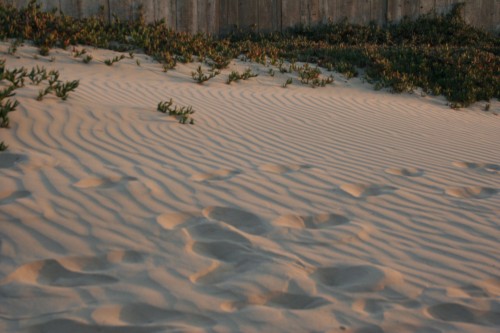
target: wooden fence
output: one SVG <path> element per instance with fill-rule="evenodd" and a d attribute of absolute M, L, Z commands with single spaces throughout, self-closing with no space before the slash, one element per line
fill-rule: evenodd
<path fill-rule="evenodd" d="M 491 31 L 500 32 L 500 0 L 37 0 L 44 10 L 59 9 L 66 14 L 80 18 L 103 13 L 109 21 L 115 15 L 122 19 L 134 19 L 142 15 L 150 22 L 164 18 L 167 25 L 176 30 L 194 33 L 199 32 L 214 34 L 225 34 L 237 27 L 243 29 L 254 29 L 258 31 L 279 31 L 298 24 L 313 25 L 330 20 L 335 22 L 345 19 L 354 23 L 365 24 L 375 22 L 381 25 L 401 20 L 405 16 L 412 18 L 429 12 L 444 13 L 449 11 L 455 3 L 466 2 L 464 13 L 466 21 L 475 26 Z M 19 7 L 28 5 L 29 0 L 0 0 L 4 4 L 11 4 Z"/>

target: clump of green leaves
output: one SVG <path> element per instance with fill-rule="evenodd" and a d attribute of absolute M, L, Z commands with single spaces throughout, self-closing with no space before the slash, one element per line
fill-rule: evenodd
<path fill-rule="evenodd" d="M 42 56 L 48 56 L 50 52 L 50 50 L 49 46 L 45 45 L 41 45 L 43 46 L 40 46 L 39 50 L 39 54 Z"/>
<path fill-rule="evenodd" d="M 16 107 L 20 104 L 17 100 L 13 102 L 10 100 L 6 100 L 5 102 L 3 101 L 0 102 L 0 128 L 8 128 L 10 123 L 9 119 L 8 114 L 16 110 Z"/>
<path fill-rule="evenodd" d="M 23 43 L 22 42 L 20 39 L 14 39 L 10 44 L 8 50 L 8 54 L 13 55 L 15 55 L 19 46 Z"/>
<path fill-rule="evenodd" d="M 15 68 L 11 70 L 5 70 L 4 68 L 2 78 L 6 80 L 11 82 L 11 83 L 15 88 L 19 88 L 24 86 L 25 78 L 27 75 L 27 70 L 23 67 L 19 68 Z"/>
<path fill-rule="evenodd" d="M 77 58 L 81 56 L 86 54 L 87 52 L 85 48 L 84 48 L 80 50 L 79 50 L 75 47 L 74 46 L 72 53 L 73 53 L 73 57 Z"/>
<path fill-rule="evenodd" d="M 157 107 L 157 111 L 168 114 L 168 115 L 173 116 L 177 118 L 181 124 L 194 124 L 194 120 L 191 115 L 195 112 L 191 106 L 184 107 L 173 106 L 173 100 L 171 99 L 167 102 L 160 102 Z"/>
<path fill-rule="evenodd" d="M 260 74 L 256 73 L 253 73 L 250 68 L 248 68 L 241 74 L 237 71 L 233 71 L 229 74 L 227 82 L 227 84 L 231 84 L 232 82 L 236 82 L 240 80 L 247 80 L 250 78 L 256 77 Z"/>
<path fill-rule="evenodd" d="M 108 66 L 112 66 L 113 64 L 118 62 L 126 58 L 124 57 L 126 56 L 122 55 L 120 56 L 115 56 L 115 57 L 111 59 L 107 59 L 103 62 Z"/>
<path fill-rule="evenodd" d="M 28 75 L 27 75 L 30 80 L 31 80 L 32 84 L 37 85 L 41 83 L 43 81 L 48 79 L 48 75 L 47 71 L 44 67 L 40 68 L 37 64 L 36 69 L 34 66 L 32 69 Z"/>
<path fill-rule="evenodd" d="M 6 98 L 11 97 L 15 95 L 14 90 L 16 89 L 15 86 L 11 85 L 12 86 L 7 87 L 0 91 L 0 101 L 1 101 Z"/>
<path fill-rule="evenodd" d="M 83 63 L 87 64 L 91 62 L 93 58 L 92 55 L 89 54 L 82 58 Z"/>
<path fill-rule="evenodd" d="M 293 79 L 292 78 L 288 78 L 282 86 L 283 88 L 287 88 L 287 86 L 293 83 Z"/>
<path fill-rule="evenodd" d="M 1 143 L 0 141 L 0 151 L 4 151 L 8 149 L 8 145 L 5 144 L 3 140 Z"/>
<path fill-rule="evenodd" d="M 207 81 L 215 77 L 220 74 L 220 71 L 213 68 L 207 73 L 204 72 L 201 66 L 202 65 L 198 66 L 197 70 L 191 73 L 192 77 L 198 84 L 202 84 Z"/>
<path fill-rule="evenodd" d="M 75 80 L 71 81 L 68 81 L 64 83 L 63 82 L 59 82 L 55 85 L 54 89 L 56 96 L 62 99 L 63 100 L 67 100 L 69 92 L 71 92 L 75 90 L 79 85 L 79 80 Z"/>
<path fill-rule="evenodd" d="M 42 101 L 45 96 L 51 93 L 55 93 L 55 95 L 63 100 L 67 100 L 69 93 L 75 90 L 79 85 L 79 80 L 75 80 L 71 81 L 63 82 L 58 79 L 60 75 L 59 71 L 51 70 L 48 75 L 47 80 L 50 85 L 40 90 L 37 98 L 38 101 Z"/>

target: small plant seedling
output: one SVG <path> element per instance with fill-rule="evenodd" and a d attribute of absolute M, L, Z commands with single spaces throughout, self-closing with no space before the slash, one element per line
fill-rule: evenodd
<path fill-rule="evenodd" d="M 12 85 L 0 91 L 0 101 L 1 101 L 6 98 L 14 96 L 16 94 L 13 92 L 15 89 L 16 88 Z"/>
<path fill-rule="evenodd" d="M 10 43 L 8 50 L 8 54 L 13 55 L 16 53 L 18 48 L 22 43 L 20 40 L 16 39 Z"/>
<path fill-rule="evenodd" d="M 48 78 L 48 82 L 51 87 L 53 87 L 55 83 L 57 83 L 59 79 L 59 71 L 53 70 L 52 69 L 49 73 Z"/>
<path fill-rule="evenodd" d="M 298 71 L 301 83 L 304 84 L 309 84 L 312 80 L 317 79 L 318 79 L 321 73 L 320 69 L 317 66 L 316 68 L 312 68 L 309 64 L 305 64 L 305 65 L 299 68 Z"/>
<path fill-rule="evenodd" d="M 328 84 L 329 84 L 333 83 L 334 79 L 332 75 L 331 75 L 325 79 L 316 78 L 311 81 L 311 85 L 313 88 L 318 87 L 324 87 Z"/>
<path fill-rule="evenodd" d="M 136 59 L 136 63 L 138 67 L 139 66 L 140 68 L 141 64 L 141 63 L 139 59 Z"/>
<path fill-rule="evenodd" d="M 39 48 L 39 54 L 42 56 L 48 56 L 50 52 L 50 48 L 47 46 L 44 45 Z"/>
<path fill-rule="evenodd" d="M 82 62 L 83 60 L 83 63 L 87 64 L 91 62 L 93 58 L 92 55 L 87 55 L 83 58 Z"/>
<path fill-rule="evenodd" d="M 39 90 L 39 94 L 37 98 L 35 99 L 38 101 L 42 101 L 44 97 L 45 96 L 52 92 L 55 89 L 51 86 L 49 86 L 44 89 Z"/>
<path fill-rule="evenodd" d="M 201 65 L 197 68 L 196 72 L 191 72 L 192 77 L 198 84 L 202 84 L 220 74 L 220 71 L 212 69 L 209 73 L 210 74 L 205 74 L 202 69 Z"/>
<path fill-rule="evenodd" d="M 484 108 L 484 111 L 490 111 L 491 106 L 490 103 L 487 103 Z"/>
<path fill-rule="evenodd" d="M 19 88 L 24 86 L 24 80 L 27 75 L 27 70 L 23 67 L 19 68 L 16 68 L 12 70 L 5 70 L 3 73 L 3 79 L 5 79 L 8 81 L 10 81 L 15 88 Z"/>
<path fill-rule="evenodd" d="M 66 100 L 68 97 L 69 92 L 74 91 L 79 85 L 79 80 L 76 80 L 72 81 L 68 81 L 65 83 L 59 82 L 55 85 L 54 90 L 56 94 L 56 96 L 62 99 L 62 100 Z"/>
<path fill-rule="evenodd" d="M 73 56 L 76 58 L 81 56 L 87 53 L 86 49 L 84 48 L 81 50 L 79 50 L 75 48 L 73 48 Z"/>
<path fill-rule="evenodd" d="M 276 76 L 275 75 L 275 72 L 271 67 L 268 72 L 268 74 L 272 77 Z"/>
<path fill-rule="evenodd" d="M 4 103 L 0 103 L 0 128 L 8 128 L 10 123 L 10 121 L 8 115 L 11 112 L 15 111 L 16 107 L 20 104 L 19 103 L 16 99 L 13 103 L 11 100 L 8 100 Z"/>
<path fill-rule="evenodd" d="M 129 57 L 130 59 L 134 59 L 135 56 L 133 52 L 129 52 Z"/>
<path fill-rule="evenodd" d="M 293 79 L 292 78 L 288 78 L 286 82 L 282 85 L 283 88 L 287 88 L 288 85 L 293 83 Z"/>
<path fill-rule="evenodd" d="M 4 151 L 8 149 L 8 145 L 5 144 L 3 140 L 1 143 L 0 141 L 0 151 Z"/>
<path fill-rule="evenodd" d="M 119 56 L 115 56 L 114 58 L 105 60 L 104 63 L 109 66 L 111 66 L 115 63 L 120 61 L 124 59 L 126 57 L 123 55 Z"/>
<path fill-rule="evenodd" d="M 48 75 L 46 70 L 44 67 L 40 68 L 37 64 L 36 69 L 34 66 L 31 71 L 28 75 L 28 78 L 31 80 L 32 84 L 37 85 L 41 82 L 48 79 Z"/>
<path fill-rule="evenodd" d="M 194 125 L 194 120 L 191 116 L 194 112 L 191 106 L 178 108 L 178 105 L 172 108 L 173 102 L 172 98 L 167 102 L 160 102 L 157 107 L 157 111 L 164 113 L 168 113 L 168 115 L 173 116 L 177 118 L 181 124 L 188 124 Z"/>
<path fill-rule="evenodd" d="M 49 60 L 49 62 L 55 62 L 56 59 L 53 55 Z"/>
<path fill-rule="evenodd" d="M 170 116 L 171 114 L 171 106 L 173 105 L 173 101 L 172 98 L 167 102 L 159 102 L 159 103 L 157 107 L 157 111 L 164 113 L 169 113 Z"/>
<path fill-rule="evenodd" d="M 249 68 L 242 74 L 240 74 L 240 73 L 236 71 L 232 71 L 229 76 L 228 79 L 227 84 L 231 84 L 231 82 L 236 82 L 240 80 L 248 80 L 249 78 L 256 77 L 259 75 L 255 73 L 253 73 Z"/>

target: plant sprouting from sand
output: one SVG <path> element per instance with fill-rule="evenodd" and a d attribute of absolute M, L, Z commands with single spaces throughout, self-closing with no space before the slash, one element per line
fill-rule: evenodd
<path fill-rule="evenodd" d="M 9 119 L 8 114 L 16 110 L 16 108 L 19 104 L 19 103 L 16 99 L 13 103 L 11 100 L 6 100 L 4 104 L 4 101 L 0 102 L 0 128 L 8 128 L 10 123 Z"/>
<path fill-rule="evenodd" d="M 39 90 L 39 93 L 36 99 L 38 101 L 42 101 L 44 97 L 45 96 L 52 92 L 53 92 L 54 88 L 52 86 L 48 86 L 48 87 Z"/>
<path fill-rule="evenodd" d="M 16 88 L 12 85 L 8 87 L 7 87 L 0 91 L 0 101 L 1 101 L 6 98 L 11 97 L 15 95 L 14 91 Z"/>
<path fill-rule="evenodd" d="M 72 54 L 73 52 L 73 57 L 75 57 L 76 58 L 86 54 L 87 52 L 85 48 L 84 48 L 80 50 L 76 49 L 78 48 L 73 48 Z"/>
<path fill-rule="evenodd" d="M 287 86 L 293 83 L 293 79 L 292 78 L 288 78 L 282 86 L 283 88 L 287 88 Z"/>
<path fill-rule="evenodd" d="M 183 107 L 173 106 L 173 101 L 171 98 L 169 101 L 159 102 L 157 107 L 157 111 L 168 114 L 168 115 L 173 116 L 177 118 L 181 124 L 194 124 L 194 120 L 191 115 L 195 112 L 192 107 L 193 106 Z"/>
<path fill-rule="evenodd" d="M 50 48 L 48 46 L 44 45 L 40 46 L 39 50 L 39 54 L 42 56 L 48 56 L 50 52 Z"/>
<path fill-rule="evenodd" d="M 0 151 L 4 151 L 8 149 L 8 145 L 5 144 L 4 141 L 1 141 L 0 144 Z"/>
<path fill-rule="evenodd" d="M 192 72 L 191 74 L 192 78 L 199 84 L 202 84 L 207 81 L 215 77 L 220 74 L 220 71 L 219 71 L 215 69 L 211 69 L 208 73 L 204 73 L 203 69 L 202 69 L 201 65 L 199 65 L 196 71 Z"/>
<path fill-rule="evenodd" d="M 10 44 L 7 52 L 11 55 L 15 55 L 19 46 L 21 46 L 22 42 L 20 39 L 14 39 Z"/>
<path fill-rule="evenodd" d="M 48 75 L 47 70 L 43 67 L 41 68 L 37 65 L 35 68 L 34 66 L 28 75 L 27 74 L 28 77 L 34 85 L 38 85 L 43 81 L 48 79 Z"/>
<path fill-rule="evenodd" d="M 233 71 L 229 74 L 227 82 L 227 84 L 231 84 L 232 82 L 236 82 L 240 80 L 248 80 L 248 79 L 253 77 L 257 77 L 258 75 L 257 73 L 253 73 L 250 68 L 248 68 L 241 74 L 237 71 Z"/>
<path fill-rule="evenodd" d="M 82 58 L 83 63 L 87 64 L 91 62 L 93 58 L 93 56 L 89 54 Z"/>
<path fill-rule="evenodd" d="M 112 66 L 113 64 L 118 62 L 126 58 L 124 57 L 126 56 L 122 55 L 120 56 L 116 56 L 111 59 L 107 59 L 103 62 L 108 66 Z"/>
<path fill-rule="evenodd" d="M 19 88 L 24 86 L 25 77 L 27 76 L 27 70 L 23 67 L 19 68 L 15 68 L 11 70 L 6 70 L 4 69 L 3 73 L 2 78 L 8 81 L 10 81 L 15 88 Z"/>
<path fill-rule="evenodd" d="M 71 92 L 75 90 L 79 85 L 79 80 L 74 80 L 72 81 L 68 81 L 64 83 L 63 82 L 59 82 L 55 85 L 54 89 L 56 96 L 62 99 L 62 100 L 66 100 L 68 97 L 69 92 Z"/>
<path fill-rule="evenodd" d="M 48 82 L 51 87 L 57 82 L 59 81 L 59 77 L 60 75 L 59 71 L 53 70 L 52 69 L 49 73 L 48 78 Z"/>

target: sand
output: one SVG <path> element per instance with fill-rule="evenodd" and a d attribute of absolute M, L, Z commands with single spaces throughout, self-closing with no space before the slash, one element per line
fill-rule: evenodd
<path fill-rule="evenodd" d="M 80 87 L 64 102 L 51 95 L 40 102 L 35 100 L 40 88 L 29 84 L 17 91 L 18 110 L 10 114 L 11 129 L 0 129 L 0 139 L 10 146 L 0 156 L 0 331 L 5 333 L 172 332 L 433 332 L 497 332 L 500 328 L 500 115 L 500 103 L 492 100 L 490 113 L 481 111 L 484 102 L 458 111 L 450 109 L 443 98 L 376 91 L 360 78 L 348 80 L 335 73 L 335 84 L 315 89 L 295 83 L 285 88 L 280 87 L 291 74 L 269 75 L 265 66 L 239 61 L 203 85 L 195 84 L 189 74 L 198 64 L 182 65 L 167 73 L 147 56 L 139 54 L 108 67 L 103 62 L 119 53 L 87 48 L 94 58 L 90 65 L 72 57 L 70 50 L 52 50 L 51 56 L 34 58 L 37 49 L 26 44 L 13 56 L 7 54 L 8 42 L 0 44 L 8 68 L 40 66 L 60 71 L 62 80 L 80 80 Z M 173 118 L 156 111 L 157 103 L 172 98 L 178 106 L 193 106 L 195 125 L 181 125 Z M 226 85 L 227 73 L 249 67 L 260 74 L 257 78 Z"/>

